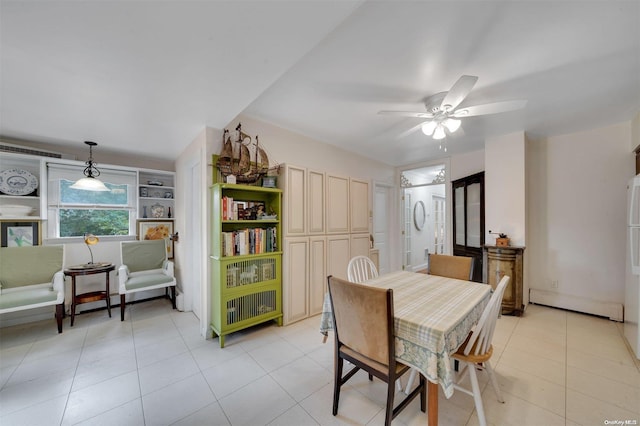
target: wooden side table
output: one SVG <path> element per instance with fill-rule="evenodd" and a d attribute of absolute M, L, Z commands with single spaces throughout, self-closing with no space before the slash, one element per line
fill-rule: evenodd
<path fill-rule="evenodd" d="M 109 316 L 111 317 L 110 297 L 109 296 L 110 292 L 109 288 L 110 282 L 110 272 L 115 270 L 115 265 L 108 263 L 96 263 L 74 266 L 72 266 L 64 270 L 64 276 L 71 276 L 72 284 L 71 322 L 70 326 L 74 325 L 76 305 L 101 300 L 106 300 L 106 304 Z M 79 276 L 99 274 L 104 272 L 106 276 L 106 282 L 105 291 L 96 291 L 76 294 L 76 277 Z"/>
<path fill-rule="evenodd" d="M 506 275 L 510 277 L 510 281 L 505 290 L 501 307 L 503 314 L 513 314 L 521 317 L 524 310 L 523 299 L 523 253 L 526 247 L 520 246 L 505 246 L 485 245 L 483 253 L 483 262 L 484 266 L 483 277 L 483 282 L 489 284 L 495 289 L 499 281 Z"/>

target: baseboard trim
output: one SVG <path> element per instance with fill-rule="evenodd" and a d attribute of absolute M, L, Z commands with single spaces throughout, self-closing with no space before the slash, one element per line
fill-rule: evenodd
<path fill-rule="evenodd" d="M 535 289 L 530 289 L 529 298 L 530 303 L 545 305 L 605 317 L 613 321 L 623 322 L 624 318 L 624 313 L 623 304 L 614 302 L 604 302 L 573 295 L 564 294 L 545 290 Z"/>

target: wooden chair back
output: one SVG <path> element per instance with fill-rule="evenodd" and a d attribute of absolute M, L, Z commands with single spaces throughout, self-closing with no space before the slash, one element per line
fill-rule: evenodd
<path fill-rule="evenodd" d="M 334 330 L 338 346 L 346 345 L 349 349 L 385 365 L 389 365 L 390 359 L 394 359 L 394 346 L 393 297 L 392 290 L 372 287 L 350 282 L 331 276 L 328 281 L 329 291 L 334 319 Z"/>
<path fill-rule="evenodd" d="M 472 280 L 473 272 L 474 260 L 472 257 L 435 254 L 429 254 L 429 261 L 428 274 L 463 280 Z"/>

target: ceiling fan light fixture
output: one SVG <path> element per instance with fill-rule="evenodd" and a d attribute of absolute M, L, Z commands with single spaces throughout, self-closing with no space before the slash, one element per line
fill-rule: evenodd
<path fill-rule="evenodd" d="M 461 124 L 461 120 L 459 120 L 448 118 L 443 123 L 447 128 L 452 133 L 459 129 Z"/>
<path fill-rule="evenodd" d="M 445 138 L 446 134 L 443 126 L 441 125 L 443 124 L 438 124 L 433 134 L 433 138 L 437 140 L 439 140 Z"/>
<path fill-rule="evenodd" d="M 428 121 L 430 122 L 425 122 L 421 127 L 423 133 L 428 136 L 431 136 L 434 132 L 438 124 L 434 121 Z"/>

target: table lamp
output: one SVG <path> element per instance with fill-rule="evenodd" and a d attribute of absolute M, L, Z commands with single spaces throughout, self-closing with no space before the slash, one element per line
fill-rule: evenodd
<path fill-rule="evenodd" d="M 91 245 L 95 245 L 99 242 L 99 238 L 93 234 L 89 234 L 85 233 L 84 236 L 84 241 L 87 246 L 90 252 L 91 257 L 91 261 L 86 265 L 92 265 L 94 264 L 92 251 L 90 247 Z"/>

